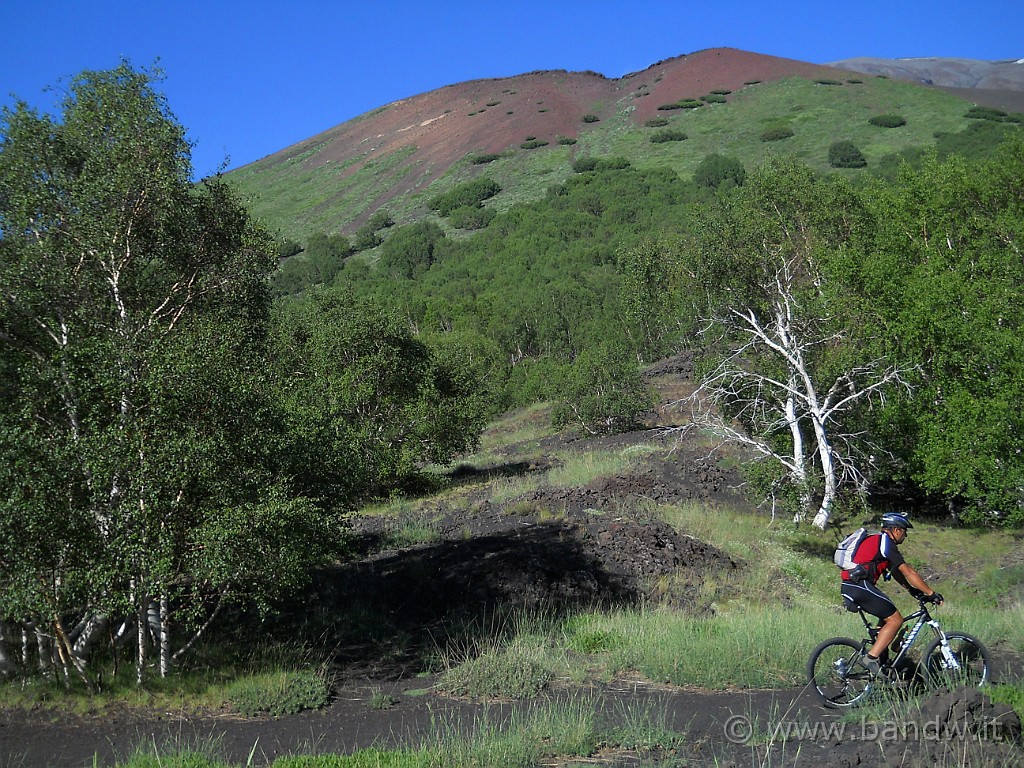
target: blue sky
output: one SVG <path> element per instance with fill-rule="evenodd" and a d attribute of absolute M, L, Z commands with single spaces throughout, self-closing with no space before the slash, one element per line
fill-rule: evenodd
<path fill-rule="evenodd" d="M 719 45 L 821 64 L 857 56 L 900 57 L 936 56 L 994 60 L 1024 58 L 1024 3 L 1020 0 L 948 0 L 841 3 L 822 0 L 657 0 L 548 0 L 541 2 L 482 0 L 366 0 L 265 2 L 225 0 L 94 0 L 90 1 L 0 0 L 0 105 L 12 104 L 11 93 L 42 111 L 54 111 L 54 97 L 43 90 L 85 69 L 113 69 L 124 56 L 137 67 L 150 67 L 157 58 L 167 77 L 161 87 L 178 119 L 188 130 L 197 178 L 209 174 L 226 161 L 229 169 L 252 162 L 386 103 L 464 80 L 514 75 L 537 69 L 594 70 L 612 78 L 643 69 L 659 60 Z"/>

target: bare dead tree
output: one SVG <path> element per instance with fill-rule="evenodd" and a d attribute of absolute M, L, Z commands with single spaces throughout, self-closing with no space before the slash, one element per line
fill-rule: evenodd
<path fill-rule="evenodd" d="M 852 485 L 862 493 L 868 483 L 863 465 L 871 451 L 879 451 L 863 432 L 850 429 L 847 417 L 854 408 L 870 401 L 881 402 L 893 387 L 909 388 L 906 369 L 879 359 L 850 367 L 825 381 L 825 373 L 814 362 L 816 348 L 841 345 L 849 341 L 849 330 L 816 331 L 833 326 L 823 317 L 814 323 L 800 317 L 793 264 L 785 260 L 768 284 L 761 287 L 770 299 L 762 310 L 746 307 L 731 307 L 705 325 L 704 337 L 716 334 L 731 347 L 725 357 L 707 374 L 693 394 L 675 404 L 692 410 L 691 423 L 678 429 L 704 428 L 724 441 L 749 447 L 761 458 L 778 462 L 801 495 L 795 522 L 802 522 L 813 509 L 814 498 L 821 498 L 812 523 L 823 530 L 827 526 L 841 487 Z M 785 452 L 776 446 L 786 444 Z"/>

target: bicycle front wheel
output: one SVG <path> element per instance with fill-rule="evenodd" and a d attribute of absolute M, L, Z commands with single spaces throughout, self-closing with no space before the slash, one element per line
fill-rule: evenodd
<path fill-rule="evenodd" d="M 923 652 L 922 664 L 929 685 L 942 688 L 969 687 L 980 687 L 990 680 L 991 663 L 988 651 L 982 643 L 975 638 L 965 633 L 952 632 L 945 635 L 949 644 L 949 655 L 944 650 L 940 639 L 936 639 Z"/>
<path fill-rule="evenodd" d="M 813 652 L 808 662 L 807 671 L 809 685 L 815 692 L 820 701 L 827 707 L 836 708 L 856 707 L 870 695 L 872 688 L 872 675 L 858 663 L 863 654 L 860 643 L 848 638 L 837 637 L 822 642 Z"/>

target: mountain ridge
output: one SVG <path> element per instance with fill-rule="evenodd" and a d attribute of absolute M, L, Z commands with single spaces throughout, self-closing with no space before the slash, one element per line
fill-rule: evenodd
<path fill-rule="evenodd" d="M 516 84 L 517 97 L 524 86 L 538 91 L 517 102 L 534 99 L 534 106 L 543 107 L 548 95 L 559 97 L 543 80 L 558 77 L 573 80 L 567 94 L 577 111 L 586 108 L 585 98 L 596 98 L 606 106 L 613 96 L 632 98 L 636 103 L 638 120 L 655 116 L 661 97 L 671 102 L 683 98 L 698 98 L 713 89 L 737 89 L 750 79 L 767 80 L 790 76 L 824 77 L 838 75 L 832 67 L 727 48 L 711 48 L 659 61 L 642 70 L 615 79 L 593 71 L 537 70 L 511 76 L 468 80 L 390 102 L 238 169 L 300 157 L 316 150 L 307 160 L 310 167 L 352 158 L 352 149 L 340 145 L 349 136 L 351 127 L 369 122 L 380 125 L 382 132 L 378 137 L 386 140 L 373 146 L 370 151 L 407 146 L 434 129 L 432 124 L 454 111 L 445 106 L 437 113 L 434 103 L 439 95 L 478 109 L 464 116 L 473 117 L 500 104 L 487 105 L 488 101 L 506 102 L 493 87 L 503 83 Z M 554 139 L 560 128 L 571 138 L 576 138 L 583 114 L 596 114 L 597 118 L 609 117 L 609 110 L 592 105 L 597 111 L 572 115 L 554 114 L 551 105 L 535 112 L 553 118 L 505 121 L 498 131 L 475 131 L 467 125 L 462 131 L 472 135 L 480 152 L 497 152 L 523 140 L 515 129 L 534 127 L 533 135 L 540 139 Z M 627 94 L 621 94 L 622 88 L 645 76 L 654 84 L 640 83 Z M 402 116 L 393 121 L 381 119 L 384 112 L 402 110 Z M 404 116 L 412 110 L 420 111 L 419 119 Z M 321 153 L 324 144 L 332 145 L 332 152 Z"/>
<path fill-rule="evenodd" d="M 254 210 L 290 238 L 316 231 L 354 233 L 376 211 L 388 206 L 400 224 L 427 215 L 426 201 L 445 187 L 484 172 L 470 161 L 475 157 L 503 157 L 506 177 L 521 171 L 534 188 L 519 197 L 536 196 L 544 186 L 563 181 L 576 157 L 614 153 L 618 136 L 645 131 L 649 119 L 669 120 L 673 128 L 698 129 L 701 117 L 669 106 L 685 100 L 741 101 L 752 83 L 780 83 L 794 77 L 808 83 L 859 83 L 848 70 L 731 48 L 711 48 L 658 61 L 641 70 L 613 78 L 593 71 L 537 70 L 517 75 L 468 80 L 392 101 L 227 174 L 252 201 Z M 657 162 L 670 163 L 667 152 L 728 151 L 726 133 L 718 143 L 691 141 L 689 151 L 663 145 Z M 780 104 L 783 120 L 805 121 L 815 106 Z M 862 112 L 887 111 L 887 104 L 850 94 Z M 748 122 L 746 129 L 755 143 L 760 130 Z M 526 152 L 530 148 L 546 147 L 545 152 Z"/>
<path fill-rule="evenodd" d="M 937 88 L 978 105 L 996 108 L 1011 112 L 1024 112 L 1024 58 L 989 61 L 954 57 L 913 57 L 892 59 L 872 57 L 857 57 L 829 63 L 829 66 L 848 71 L 899 79 Z"/>

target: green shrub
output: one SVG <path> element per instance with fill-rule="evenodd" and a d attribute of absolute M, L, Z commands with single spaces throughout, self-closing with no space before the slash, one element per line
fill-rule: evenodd
<path fill-rule="evenodd" d="M 873 125 L 888 128 L 894 128 L 906 125 L 906 120 L 903 116 L 896 114 L 882 114 L 873 116 L 869 119 L 869 123 Z"/>
<path fill-rule="evenodd" d="M 814 82 L 817 84 L 833 86 L 834 85 L 842 85 L 842 81 L 832 79 L 824 78 L 814 80 Z"/>
<path fill-rule="evenodd" d="M 718 189 L 721 185 L 742 186 L 745 180 L 745 168 L 739 160 L 714 153 L 706 156 L 697 167 L 694 173 L 694 182 L 700 186 L 711 189 Z"/>
<path fill-rule="evenodd" d="M 582 117 L 583 122 L 588 123 L 594 123 L 599 121 L 599 119 L 596 115 L 588 113 Z"/>
<path fill-rule="evenodd" d="M 364 251 L 375 247 L 381 244 L 382 238 L 377 234 L 377 230 L 372 225 L 366 224 L 359 228 L 354 235 L 352 242 L 352 247 L 354 251 Z"/>
<path fill-rule="evenodd" d="M 726 103 L 726 98 L 724 95 L 716 94 L 710 94 L 701 98 L 706 103 Z"/>
<path fill-rule="evenodd" d="M 289 238 L 286 238 L 275 241 L 276 251 L 276 256 L 280 259 L 284 259 L 297 254 L 303 250 L 301 245 L 296 241 Z"/>
<path fill-rule="evenodd" d="M 847 79 L 846 83 L 853 84 L 862 84 L 864 80 L 858 79 Z"/>
<path fill-rule="evenodd" d="M 573 425 L 582 428 L 592 434 L 614 434 L 634 429 L 640 421 L 640 416 L 655 404 L 653 393 L 642 377 L 632 356 L 625 345 L 614 341 L 583 350 L 572 364 L 565 377 L 558 402 L 553 411 L 552 424 L 557 428 Z"/>
<path fill-rule="evenodd" d="M 663 111 L 682 109 L 694 109 L 703 106 L 703 102 L 696 99 L 685 99 L 679 101 L 659 106 L 658 109 Z"/>
<path fill-rule="evenodd" d="M 528 150 L 546 146 L 550 143 L 543 140 L 537 139 L 531 139 L 523 142 L 520 146 L 523 150 L 524 149 Z"/>
<path fill-rule="evenodd" d="M 758 84 L 762 82 L 761 80 L 749 80 L 744 82 L 744 85 L 748 86 Z"/>
<path fill-rule="evenodd" d="M 517 699 L 528 699 L 536 696 L 547 687 L 553 677 L 553 672 L 527 649 L 515 647 L 506 649 L 493 649 L 448 670 L 444 674 L 438 684 L 442 690 L 452 695 L 473 697 L 496 696 Z"/>
<path fill-rule="evenodd" d="M 306 710 L 322 709 L 328 702 L 330 689 L 324 675 L 314 671 L 286 671 L 282 670 L 243 678 L 230 685 L 227 690 L 228 700 L 235 710 L 248 717 L 264 714 L 278 716 L 294 714 Z"/>
<path fill-rule="evenodd" d="M 444 194 L 438 195 L 430 201 L 429 207 L 437 212 L 442 216 L 447 216 L 457 208 L 465 206 L 480 206 L 483 201 L 492 197 L 502 190 L 498 183 L 486 177 L 481 177 L 472 181 L 458 185 Z"/>
<path fill-rule="evenodd" d="M 711 95 L 720 95 L 724 96 L 732 93 L 732 91 L 727 89 L 717 89 L 709 91 Z"/>
<path fill-rule="evenodd" d="M 795 134 L 791 127 L 783 125 L 781 126 L 774 126 L 766 129 L 761 133 L 760 138 L 762 142 L 776 141 L 792 137 Z"/>
<path fill-rule="evenodd" d="M 686 140 L 688 137 L 686 133 L 677 129 L 670 129 L 659 131 L 651 135 L 648 139 L 653 143 L 662 143 Z"/>
<path fill-rule="evenodd" d="M 645 127 L 661 127 L 665 126 L 669 124 L 668 118 L 658 116 L 650 119 L 645 122 Z"/>
<path fill-rule="evenodd" d="M 391 215 L 385 210 L 381 209 L 373 213 L 368 220 L 366 225 L 372 228 L 376 231 L 392 227 L 395 223 Z"/>
<path fill-rule="evenodd" d="M 500 158 L 501 154 L 491 153 L 486 153 L 472 156 L 468 159 L 471 164 L 478 165 L 486 164 L 494 161 Z"/>
<path fill-rule="evenodd" d="M 835 168 L 861 168 L 867 165 L 866 160 L 861 152 L 853 142 L 848 140 L 843 140 L 834 143 L 829 147 L 828 157 L 830 165 Z"/>
<path fill-rule="evenodd" d="M 377 710 L 388 710 L 398 703 L 398 699 L 391 695 L 380 691 L 376 691 L 372 695 L 369 701 L 369 708 Z"/>
<path fill-rule="evenodd" d="M 559 145 L 564 145 L 569 146 L 573 145 L 577 143 L 576 139 L 566 136 L 558 135 L 560 136 L 556 136 L 556 143 Z"/>
<path fill-rule="evenodd" d="M 585 157 L 577 160 L 573 165 L 574 172 L 579 173 L 594 171 L 621 170 L 630 167 L 630 163 L 628 159 L 620 157 L 611 157 L 603 158 Z"/>
<path fill-rule="evenodd" d="M 493 100 L 486 103 L 487 108 L 488 107 L 493 107 L 498 105 L 502 102 L 499 100 Z"/>
<path fill-rule="evenodd" d="M 384 271 L 394 276 L 410 279 L 426 271 L 434 263 L 436 248 L 445 241 L 444 231 L 433 221 L 420 221 L 399 228 L 382 246 L 379 265 Z"/>
<path fill-rule="evenodd" d="M 472 230 L 477 230 L 485 228 L 496 215 L 495 211 L 490 208 L 475 206 L 463 206 L 452 211 L 449 215 L 449 221 L 452 226 L 459 229 Z"/>
<path fill-rule="evenodd" d="M 980 106 L 972 106 L 967 112 L 965 117 L 973 119 L 980 119 L 1001 122 L 1008 116 L 1006 112 L 995 108 Z"/>

